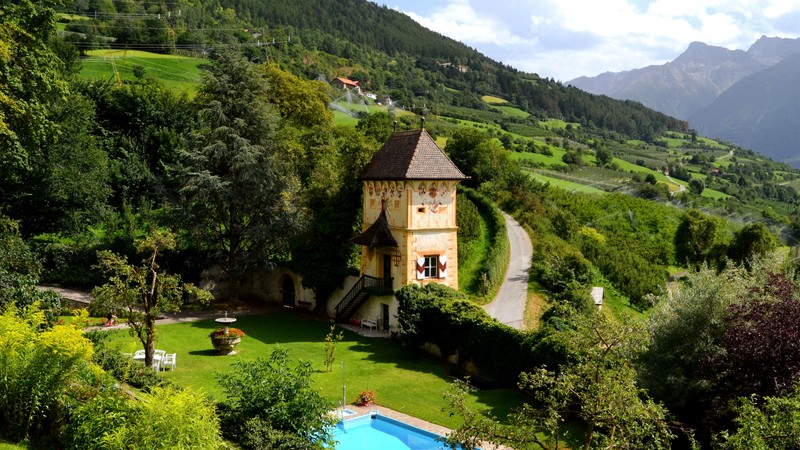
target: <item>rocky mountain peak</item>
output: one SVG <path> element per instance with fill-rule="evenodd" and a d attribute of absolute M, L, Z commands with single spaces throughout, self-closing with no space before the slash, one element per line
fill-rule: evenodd
<path fill-rule="evenodd" d="M 760 62 L 766 65 L 774 65 L 789 56 L 800 53 L 800 39 L 793 39 L 774 37 L 761 36 L 747 51 L 750 56 Z"/>

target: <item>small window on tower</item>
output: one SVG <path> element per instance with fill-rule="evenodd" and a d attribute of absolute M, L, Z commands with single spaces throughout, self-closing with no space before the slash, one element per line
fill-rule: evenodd
<path fill-rule="evenodd" d="M 418 213 L 425 213 L 425 207 L 418 207 L 418 210 L 417 208 Z"/>
<path fill-rule="evenodd" d="M 425 256 L 424 267 L 424 278 L 439 278 L 438 269 L 438 256 Z"/>

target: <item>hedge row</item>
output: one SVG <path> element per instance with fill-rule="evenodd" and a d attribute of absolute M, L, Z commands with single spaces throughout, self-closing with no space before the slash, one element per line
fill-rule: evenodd
<path fill-rule="evenodd" d="M 464 295 L 446 286 L 438 284 L 429 284 L 424 286 L 410 285 L 404 287 L 395 293 L 399 303 L 398 320 L 400 327 L 400 336 L 407 344 L 418 346 L 428 343 L 436 345 L 444 358 L 456 355 L 459 367 L 466 368 L 470 362 L 478 367 L 478 376 L 484 380 L 505 386 L 516 386 L 520 372 L 528 372 L 540 365 L 548 363 L 542 356 L 552 353 L 550 349 L 542 348 L 540 335 L 536 332 L 524 332 L 500 323 L 490 317 L 482 308 L 467 300 Z"/>
<path fill-rule="evenodd" d="M 504 217 L 496 207 L 493 202 L 483 195 L 474 190 L 462 185 L 459 189 L 473 202 L 480 212 L 483 217 L 489 218 L 490 237 L 489 238 L 489 251 L 480 268 L 479 273 L 486 274 L 487 284 L 486 289 L 490 291 L 493 287 L 502 283 L 507 269 L 509 256 L 509 247 L 507 230 Z"/>

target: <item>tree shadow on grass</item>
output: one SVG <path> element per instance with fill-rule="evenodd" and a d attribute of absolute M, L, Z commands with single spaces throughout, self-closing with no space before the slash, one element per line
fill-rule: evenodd
<path fill-rule="evenodd" d="M 190 351 L 187 353 L 191 355 L 202 356 L 215 356 L 219 355 L 219 352 L 215 349 L 206 349 L 202 350 L 196 350 Z"/>

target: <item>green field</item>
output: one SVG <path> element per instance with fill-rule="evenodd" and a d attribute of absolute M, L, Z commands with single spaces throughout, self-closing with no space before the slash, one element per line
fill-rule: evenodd
<path fill-rule="evenodd" d="M 553 168 L 559 166 L 567 166 L 561 159 L 565 151 L 554 147 L 549 147 L 554 156 L 552 156 L 536 153 L 527 153 L 523 152 L 519 153 L 512 153 L 512 158 L 518 161 L 528 161 L 541 166 Z"/>
<path fill-rule="evenodd" d="M 551 130 L 556 129 L 565 129 L 569 123 L 565 121 L 558 119 L 548 119 L 548 120 L 540 122 L 540 127 Z M 573 127 L 579 127 L 579 124 L 572 123 Z"/>
<path fill-rule="evenodd" d="M 499 97 L 488 95 L 484 95 L 480 98 L 486 103 L 495 105 L 500 104 L 507 103 L 507 100 L 503 99 Z"/>
<path fill-rule="evenodd" d="M 599 194 L 606 194 L 606 192 L 600 189 L 587 185 L 569 181 L 544 175 L 530 171 L 526 171 L 527 174 L 533 178 L 543 183 L 547 183 L 554 187 L 557 187 L 572 192 L 590 193 Z"/>
<path fill-rule="evenodd" d="M 350 115 L 340 111 L 333 110 L 334 124 L 339 125 L 355 126 L 358 122 L 360 120 Z"/>
<path fill-rule="evenodd" d="M 88 56 L 81 59 L 80 77 L 84 79 L 95 79 L 116 80 L 118 75 L 120 80 L 134 80 L 134 67 L 142 67 L 145 73 L 159 80 L 167 88 L 178 91 L 187 91 L 190 95 L 194 93 L 201 80 L 201 65 L 208 62 L 204 59 L 180 56 L 159 54 L 133 50 L 105 50 L 91 50 L 87 52 Z"/>
<path fill-rule="evenodd" d="M 520 109 L 514 107 L 508 106 L 492 106 L 501 111 L 505 114 L 514 117 L 522 118 L 526 118 L 530 116 L 530 114 Z"/>

